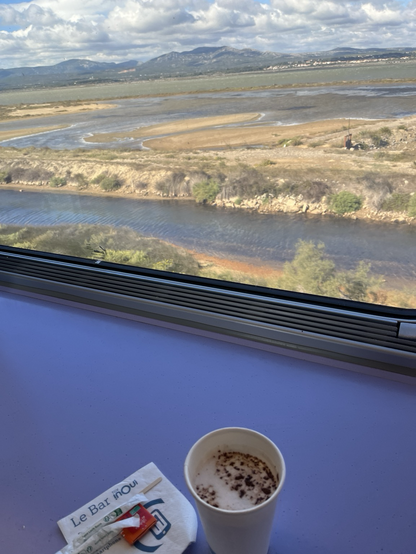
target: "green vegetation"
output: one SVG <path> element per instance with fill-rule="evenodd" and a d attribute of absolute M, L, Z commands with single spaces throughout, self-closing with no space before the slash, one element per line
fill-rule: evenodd
<path fill-rule="evenodd" d="M 381 207 L 383 211 L 404 212 L 408 210 L 410 198 L 410 194 L 402 193 L 394 193 L 384 201 Z"/>
<path fill-rule="evenodd" d="M 3 170 L 5 171 L 0 171 L 0 183 L 4 183 L 7 184 L 11 182 L 12 180 L 11 172 L 8 170 Z"/>
<path fill-rule="evenodd" d="M 78 173 L 73 176 L 73 177 L 77 185 L 78 190 L 83 190 L 87 188 L 88 186 L 88 182 L 84 174 Z"/>
<path fill-rule="evenodd" d="M 216 181 L 210 180 L 206 180 L 202 182 L 196 183 L 193 187 L 192 192 L 195 199 L 198 203 L 210 203 L 214 202 L 220 190 L 220 185 Z"/>
<path fill-rule="evenodd" d="M 298 146 L 303 144 L 303 142 L 301 138 L 299 137 L 293 137 L 289 142 L 290 146 Z"/>
<path fill-rule="evenodd" d="M 392 131 L 389 127 L 385 126 L 381 128 L 373 131 L 369 130 L 365 130 L 361 132 L 359 136 L 362 138 L 366 138 L 371 140 L 373 146 L 377 148 L 384 147 L 388 146 L 389 142 L 388 137 L 392 136 Z"/>
<path fill-rule="evenodd" d="M 104 173 L 102 173 L 97 176 L 90 182 L 93 184 L 98 184 L 103 191 L 108 192 L 117 190 L 121 187 L 121 183 L 118 178 L 109 176 Z"/>
<path fill-rule="evenodd" d="M 411 217 L 416 217 L 416 194 L 413 194 L 410 199 L 410 200 L 408 204 L 408 215 Z"/>
<path fill-rule="evenodd" d="M 377 301 L 377 288 L 381 286 L 382 278 L 370 275 L 370 265 L 360 262 L 354 271 L 337 271 L 334 261 L 325 256 L 325 245 L 321 243 L 316 244 L 312 242 L 300 240 L 296 246 L 296 253 L 292 262 L 285 263 L 283 275 L 278 281 L 279 288 L 305 293 L 341 298 L 359 301 Z"/>
<path fill-rule="evenodd" d="M 56 188 L 57 187 L 65 186 L 67 183 L 67 182 L 66 178 L 62 177 L 54 176 L 49 181 L 49 186 Z"/>
<path fill-rule="evenodd" d="M 99 174 L 99 175 L 92 179 L 91 183 L 94 184 L 99 184 L 108 176 L 104 173 Z"/>
<path fill-rule="evenodd" d="M 386 136 L 390 136 L 392 135 L 392 131 L 390 127 L 385 126 L 381 128 L 380 127 L 379 134 L 382 135 Z"/>
<path fill-rule="evenodd" d="M 106 192 L 118 190 L 121 186 L 120 182 L 117 178 L 111 177 L 105 177 L 99 184 L 101 189 Z"/>
<path fill-rule="evenodd" d="M 50 227 L 12 226 L 0 225 L 0 243 L 4 245 L 55 253 L 83 258 L 97 258 L 104 261 L 194 275 L 199 275 L 199 264 L 192 255 L 183 249 L 175 247 L 158 239 L 145 237 L 134 231 L 127 228 L 116 228 L 98 225 L 66 225 Z"/>
<path fill-rule="evenodd" d="M 277 141 L 276 145 L 279 146 L 285 147 L 290 146 L 298 146 L 303 144 L 302 138 L 298 137 L 294 137 L 290 139 L 286 138 L 282 138 Z"/>
<path fill-rule="evenodd" d="M 331 196 L 330 201 L 330 207 L 336 214 L 341 215 L 348 213 L 354 212 L 360 209 L 362 205 L 362 199 L 358 196 L 348 191 L 342 191 L 338 193 Z"/>

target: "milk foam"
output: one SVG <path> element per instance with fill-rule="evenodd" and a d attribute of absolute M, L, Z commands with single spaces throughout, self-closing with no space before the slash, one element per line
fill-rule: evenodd
<path fill-rule="evenodd" d="M 265 462 L 254 456 L 237 452 L 218 452 L 199 468 L 195 479 L 194 486 L 199 497 L 212 506 L 227 510 L 243 510 L 251 508 L 267 500 L 277 488 L 278 482 Z"/>

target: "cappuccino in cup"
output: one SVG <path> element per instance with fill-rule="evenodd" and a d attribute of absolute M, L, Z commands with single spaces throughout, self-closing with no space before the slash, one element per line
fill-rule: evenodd
<path fill-rule="evenodd" d="M 246 510 L 258 505 L 269 499 L 277 488 L 278 484 L 278 476 L 274 475 L 266 463 L 255 456 L 238 452 L 223 452 L 219 450 L 198 468 L 194 482 L 195 489 L 199 497 L 211 506 L 226 510 Z"/>

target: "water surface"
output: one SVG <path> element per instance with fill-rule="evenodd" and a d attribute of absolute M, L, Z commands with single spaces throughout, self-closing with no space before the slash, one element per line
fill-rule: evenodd
<path fill-rule="evenodd" d="M 154 201 L 57 193 L 21 192 L 9 190 L 0 190 L 0 223 L 22 225 L 52 225 L 84 223 L 128 227 L 145 235 L 162 239 L 179 246 L 212 256 L 243 261 L 259 265 L 263 263 L 276 267 L 294 258 L 296 241 L 308 239 L 326 244 L 326 252 L 336 263 L 339 269 L 353 269 L 360 260 L 371 263 L 374 272 L 412 283 L 416 281 L 416 226 L 366 222 L 335 217 L 282 214 L 260 214 L 246 211 L 221 209 L 199 205 L 194 203 L 171 200 Z"/>

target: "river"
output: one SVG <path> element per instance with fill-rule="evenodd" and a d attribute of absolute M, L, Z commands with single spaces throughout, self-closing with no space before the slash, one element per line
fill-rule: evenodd
<path fill-rule="evenodd" d="M 100 224 L 114 226 L 126 226 L 146 236 L 152 236 L 203 254 L 255 264 L 279 267 L 283 262 L 291 260 L 295 253 L 295 245 L 299 239 L 321 241 L 326 245 L 326 252 L 335 262 L 338 268 L 353 269 L 360 260 L 371 263 L 372 270 L 404 285 L 414 284 L 416 280 L 416 226 L 359 221 L 337 217 L 282 214 L 262 214 L 240 210 L 231 210 L 199 205 L 188 201 L 166 200 L 140 200 L 111 197 L 101 197 L 63 193 L 21 192 L 5 189 L 0 191 L 0 223 L 22 225 Z"/>

